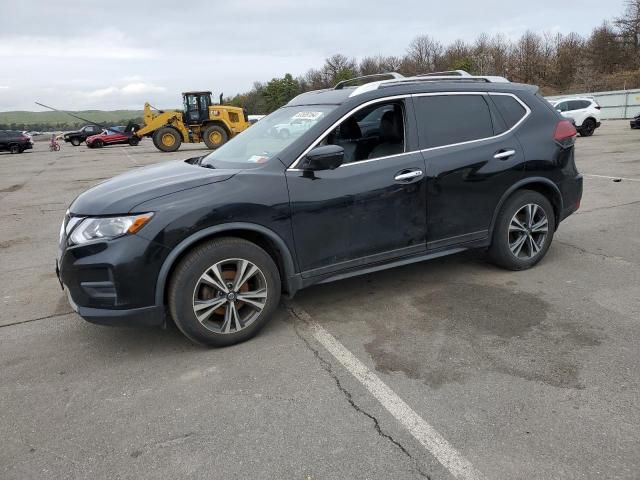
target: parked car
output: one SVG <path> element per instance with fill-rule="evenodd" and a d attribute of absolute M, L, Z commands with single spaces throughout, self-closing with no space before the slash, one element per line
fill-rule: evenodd
<path fill-rule="evenodd" d="M 15 154 L 21 153 L 25 150 L 33 148 L 33 143 L 31 137 L 19 131 L 5 130 L 0 130 L 0 151 L 8 151 Z"/>
<path fill-rule="evenodd" d="M 78 146 L 88 138 L 88 137 L 99 134 L 103 131 L 103 127 L 96 125 L 87 125 L 76 131 L 68 132 L 64 134 L 63 138 L 65 142 L 70 143 L 74 146 Z"/>
<path fill-rule="evenodd" d="M 163 325 L 169 317 L 192 341 L 215 346 L 231 345 L 254 336 L 265 324 L 278 306 L 282 292 L 290 297 L 302 288 L 476 248 L 487 249 L 493 262 L 512 271 L 533 267 L 545 256 L 559 223 L 579 208 L 584 183 L 574 163 L 575 128 L 544 100 L 533 86 L 508 83 L 503 78 L 466 76 L 460 80 L 454 77 L 393 78 L 357 86 L 341 84 L 335 89 L 301 94 L 214 152 L 202 157 L 167 162 L 135 170 L 99 184 L 77 197 L 66 212 L 60 231 L 57 273 L 72 306 L 87 321 L 111 325 Z M 289 124 L 295 118 L 313 118 L 306 131 L 283 138 L 273 126 Z M 361 125 L 380 119 L 364 136 Z"/>
<path fill-rule="evenodd" d="M 138 145 L 140 139 L 136 136 L 132 136 L 130 133 L 125 131 L 126 127 L 122 126 L 117 126 L 103 130 L 100 134 L 91 136 L 86 139 L 86 143 L 89 148 L 101 148 L 106 145 L 128 144 L 129 145 L 134 146 Z"/>
<path fill-rule="evenodd" d="M 593 98 L 576 97 L 567 99 L 557 100 L 552 103 L 557 110 L 565 117 L 574 120 L 578 132 L 582 136 L 591 136 L 601 125 L 601 108 Z"/>
<path fill-rule="evenodd" d="M 630 125 L 632 129 L 640 129 L 640 114 L 638 114 L 630 121 Z"/>

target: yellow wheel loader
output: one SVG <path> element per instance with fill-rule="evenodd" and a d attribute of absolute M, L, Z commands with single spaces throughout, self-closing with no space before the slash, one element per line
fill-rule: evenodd
<path fill-rule="evenodd" d="M 215 149 L 250 126 L 246 113 L 242 108 L 222 105 L 222 94 L 220 98 L 220 104 L 212 104 L 211 97 L 211 92 L 207 91 L 183 92 L 184 111 L 168 111 L 154 110 L 150 103 L 145 103 L 144 110 L 144 126 L 134 131 L 134 135 L 140 138 L 145 137 L 151 137 L 155 146 L 161 151 L 170 152 L 176 151 L 182 143 L 198 143 L 204 141 L 208 148 Z"/>

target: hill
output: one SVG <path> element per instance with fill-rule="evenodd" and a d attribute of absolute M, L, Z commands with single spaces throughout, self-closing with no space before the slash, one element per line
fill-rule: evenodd
<path fill-rule="evenodd" d="M 0 129 L 27 130 L 64 130 L 78 127 L 86 123 L 62 112 L 47 111 L 43 112 L 17 111 L 9 111 L 7 112 L 0 112 Z M 90 110 L 78 111 L 69 112 L 99 124 L 116 125 L 125 124 L 131 120 L 137 123 L 142 123 L 143 110 L 116 110 L 112 111 Z"/>

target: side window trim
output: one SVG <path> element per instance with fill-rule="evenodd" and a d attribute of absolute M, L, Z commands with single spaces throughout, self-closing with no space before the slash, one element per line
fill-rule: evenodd
<path fill-rule="evenodd" d="M 522 105 L 525 110 L 525 113 L 521 119 L 509 129 L 499 134 L 488 137 L 450 144 L 422 149 L 419 150 L 422 152 L 433 151 L 452 147 L 471 144 L 499 138 L 509 134 L 520 126 L 526 119 L 531 114 L 531 110 L 528 105 L 524 102 L 515 94 L 503 92 L 472 92 L 436 92 L 413 94 L 412 97 L 437 96 L 462 95 L 486 95 L 490 96 L 497 95 L 504 95 L 512 97 Z"/>

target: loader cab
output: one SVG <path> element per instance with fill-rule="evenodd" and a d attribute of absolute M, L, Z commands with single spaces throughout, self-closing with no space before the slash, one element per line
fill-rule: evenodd
<path fill-rule="evenodd" d="M 185 117 L 187 124 L 200 124 L 209 119 L 209 106 L 212 105 L 211 98 L 211 91 L 203 91 L 201 92 L 187 92 L 183 93 L 183 97 Z"/>

